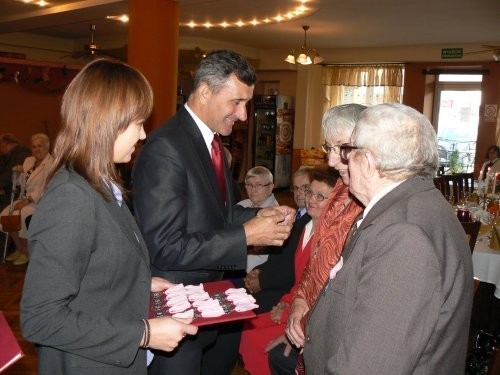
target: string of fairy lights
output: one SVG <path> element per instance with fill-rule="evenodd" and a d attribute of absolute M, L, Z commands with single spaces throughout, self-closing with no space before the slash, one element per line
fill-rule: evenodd
<path fill-rule="evenodd" d="M 312 0 L 291 0 L 289 6 L 281 12 L 277 14 L 271 14 L 258 18 L 245 19 L 225 20 L 218 22 L 206 20 L 201 20 L 191 19 L 187 21 L 180 21 L 180 27 L 198 28 L 220 28 L 243 27 L 263 25 L 288 21 L 309 15 L 316 10 Z M 50 2 L 42 0 L 16 0 L 16 1 L 28 4 L 34 4 L 43 7 L 51 5 Z M 125 23 L 129 22 L 129 17 L 126 13 L 121 15 L 110 15 L 105 18 L 118 21 Z"/>

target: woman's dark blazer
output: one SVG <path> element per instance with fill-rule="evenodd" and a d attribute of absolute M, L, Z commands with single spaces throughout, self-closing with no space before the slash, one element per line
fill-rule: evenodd
<path fill-rule="evenodd" d="M 51 181 L 34 214 L 29 229 L 30 260 L 25 281 L 21 304 L 21 326 L 23 336 L 28 340 L 39 344 L 39 374 L 146 374 L 146 364 L 145 351 L 138 348 L 145 328 L 140 319 L 148 317 L 149 295 L 151 284 L 148 254 L 139 230 L 125 203 L 119 206 L 115 199 L 106 202 L 77 172 L 62 169 Z"/>

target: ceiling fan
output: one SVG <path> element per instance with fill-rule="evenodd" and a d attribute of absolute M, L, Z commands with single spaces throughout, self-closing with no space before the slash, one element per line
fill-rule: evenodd
<path fill-rule="evenodd" d="M 492 45 L 482 45 L 483 50 L 464 52 L 464 55 L 469 55 L 480 54 L 491 53 L 492 58 L 495 62 L 499 62 L 500 60 L 500 46 Z"/>
<path fill-rule="evenodd" d="M 94 35 L 96 28 L 95 24 L 90 24 L 90 44 L 85 44 L 83 49 L 72 53 L 70 57 L 77 59 L 83 58 L 85 60 L 91 60 L 96 58 L 100 56 L 105 57 L 109 57 L 116 58 L 122 60 L 126 60 L 127 52 L 125 44 L 122 48 L 107 49 L 103 49 L 96 43 L 94 39 Z"/>

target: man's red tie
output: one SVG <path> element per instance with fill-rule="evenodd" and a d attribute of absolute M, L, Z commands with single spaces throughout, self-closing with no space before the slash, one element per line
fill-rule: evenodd
<path fill-rule="evenodd" d="M 211 151 L 212 161 L 216 175 L 218 184 L 222 199 L 225 203 L 226 199 L 226 189 L 224 173 L 224 165 L 222 145 L 220 137 L 218 134 L 214 134 L 214 138 L 212 142 L 212 147 Z"/>

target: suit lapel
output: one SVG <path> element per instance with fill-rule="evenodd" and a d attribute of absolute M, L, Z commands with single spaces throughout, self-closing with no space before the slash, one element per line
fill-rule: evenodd
<path fill-rule="evenodd" d="M 135 221 L 125 203 L 123 201 L 121 208 L 114 199 L 105 203 L 106 207 L 118 225 L 119 229 L 125 236 L 133 246 L 149 268 L 150 261 L 148 251 L 142 238 L 141 233 Z"/>

